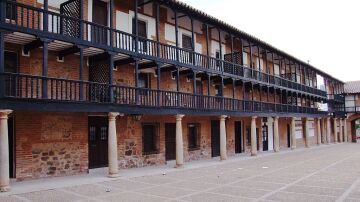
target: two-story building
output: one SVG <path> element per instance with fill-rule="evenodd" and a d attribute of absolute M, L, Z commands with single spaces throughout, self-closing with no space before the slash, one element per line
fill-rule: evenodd
<path fill-rule="evenodd" d="M 176 160 L 176 165 L 180 167 L 188 161 L 218 157 L 222 160 L 239 153 L 256 155 L 258 151 L 277 151 L 289 148 L 308 147 L 313 145 L 347 140 L 345 116 L 332 110 L 345 102 L 338 96 L 343 93 L 344 83 L 330 75 L 230 25 L 176 0 L 19 0 L 5 0 L 0 2 L 0 187 L 3 192 L 9 189 L 9 178 L 23 179 L 71 175 L 86 173 L 92 168 L 109 167 L 109 176 L 117 176 L 119 169 L 165 164 L 170 160 Z"/>

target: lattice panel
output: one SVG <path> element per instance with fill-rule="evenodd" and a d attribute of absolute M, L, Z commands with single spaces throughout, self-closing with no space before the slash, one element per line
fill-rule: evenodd
<path fill-rule="evenodd" d="M 80 35 L 80 24 L 79 20 L 77 20 L 71 19 L 73 18 L 78 19 L 80 19 L 80 0 L 70 0 L 66 2 L 65 2 L 60 5 L 60 13 L 66 16 L 71 18 L 69 18 L 64 17 L 61 21 L 60 23 L 61 29 L 62 34 L 67 36 L 76 37 L 78 38 Z"/>
<path fill-rule="evenodd" d="M 109 96 L 109 89 L 107 84 L 109 83 L 109 69 L 108 58 L 103 59 L 101 60 L 94 58 L 90 58 L 89 65 L 89 80 L 93 82 L 102 83 L 100 84 L 90 86 L 90 99 L 93 101 L 101 101 L 103 102 L 108 100 Z"/>

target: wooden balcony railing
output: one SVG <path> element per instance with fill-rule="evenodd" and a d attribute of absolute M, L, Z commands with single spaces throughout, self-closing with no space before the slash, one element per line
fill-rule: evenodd
<path fill-rule="evenodd" d="M 5 84 L 5 98 L 27 99 L 69 102 L 100 103 L 109 103 L 121 105 L 154 107 L 190 109 L 203 110 L 231 111 L 242 112 L 261 112 L 268 113 L 272 112 L 291 113 L 308 113 L 315 114 L 324 112 L 319 111 L 315 108 L 307 107 L 301 107 L 283 104 L 278 104 L 265 102 L 240 100 L 231 98 L 214 96 L 201 95 L 179 92 L 148 89 L 122 86 L 92 82 L 37 76 L 23 74 L 3 73 L 0 78 Z M 42 85 L 47 85 L 48 93 L 42 92 Z"/>
<path fill-rule="evenodd" d="M 286 78 L 265 73 L 227 61 L 211 57 L 197 53 L 191 50 L 180 48 L 148 39 L 139 37 L 125 32 L 80 19 L 69 17 L 61 14 L 12 1 L 6 1 L 6 20 L 0 19 L 7 27 L 19 31 L 36 33 L 40 32 L 44 34 L 60 40 L 66 40 L 85 42 L 89 45 L 109 48 L 113 51 L 125 52 L 131 54 L 136 54 L 171 63 L 186 66 L 190 68 L 196 68 L 221 74 L 225 73 L 256 81 L 280 86 L 313 94 L 319 96 L 326 97 L 327 92 L 295 82 Z M 48 16 L 48 26 L 44 29 L 43 20 L 43 16 Z"/>

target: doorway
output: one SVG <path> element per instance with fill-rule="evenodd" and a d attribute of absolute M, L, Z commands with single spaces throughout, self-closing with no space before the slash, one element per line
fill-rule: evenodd
<path fill-rule="evenodd" d="M 14 178 L 16 177 L 16 173 L 15 168 L 16 168 L 15 159 L 15 138 L 15 130 L 14 117 L 9 117 L 8 120 L 8 132 L 9 150 L 9 176 L 10 178 Z"/>
<path fill-rule="evenodd" d="M 105 2 L 100 0 L 93 0 L 93 7 L 92 18 L 92 22 L 103 26 L 108 26 L 108 3 Z M 94 26 L 93 28 L 92 26 L 92 42 L 93 42 L 106 45 L 108 40 L 108 34 L 107 29 L 103 29 Z"/>
<path fill-rule="evenodd" d="M 242 153 L 243 149 L 242 148 L 242 126 L 240 121 L 235 121 L 235 153 Z"/>
<path fill-rule="evenodd" d="M 291 146 L 291 128 L 290 124 L 287 124 L 287 145 L 289 149 Z"/>
<path fill-rule="evenodd" d="M 265 123 L 262 127 L 262 137 L 263 151 L 268 151 L 268 127 Z"/>
<path fill-rule="evenodd" d="M 4 53 L 5 60 L 4 61 L 4 69 L 6 73 L 17 73 L 18 71 L 18 56 L 16 52 L 6 51 Z M 5 87 L 6 85 L 5 91 L 5 95 L 10 96 L 16 96 L 17 86 L 17 84 L 16 79 L 10 79 L 10 77 L 4 77 L 5 79 Z"/>
<path fill-rule="evenodd" d="M 88 122 L 89 120 L 89 134 L 88 138 L 89 142 L 89 168 L 97 168 L 104 167 L 108 166 L 108 118 L 106 117 L 89 117 Z"/>
<path fill-rule="evenodd" d="M 176 158 L 176 124 L 174 123 L 165 123 L 165 147 L 166 153 L 165 155 L 166 161 L 173 160 L 177 159 Z"/>
<path fill-rule="evenodd" d="M 211 149 L 212 157 L 216 157 L 220 155 L 220 121 L 218 120 L 212 120 L 211 123 Z"/>

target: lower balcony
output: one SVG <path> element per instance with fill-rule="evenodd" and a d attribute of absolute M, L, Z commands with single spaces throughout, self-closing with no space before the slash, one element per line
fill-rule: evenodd
<path fill-rule="evenodd" d="M 55 103 L 67 104 L 69 105 L 74 104 L 72 111 L 77 111 L 76 107 L 80 104 L 93 104 L 88 106 L 100 105 L 105 106 L 118 106 L 134 108 L 137 109 L 130 112 L 141 114 L 149 112 L 141 109 L 152 109 L 154 113 L 165 113 L 170 110 L 187 110 L 193 113 L 214 114 L 215 112 L 233 114 L 276 114 L 309 114 L 316 115 L 327 114 L 327 112 L 320 111 L 316 108 L 266 102 L 252 101 L 242 100 L 225 97 L 215 96 L 199 95 L 174 91 L 157 90 L 113 85 L 102 83 L 37 76 L 15 73 L 3 73 L 0 80 L 5 85 L 5 91 L 3 100 L 10 100 L 14 103 L 21 101 L 28 104 L 36 100 L 38 104 L 38 109 L 42 110 L 48 107 L 48 104 Z M 43 101 L 47 103 L 40 106 L 38 101 Z M 11 104 L 6 107 L 13 108 Z M 63 111 L 60 108 L 55 110 Z M 93 111 L 91 108 L 87 110 Z"/>

